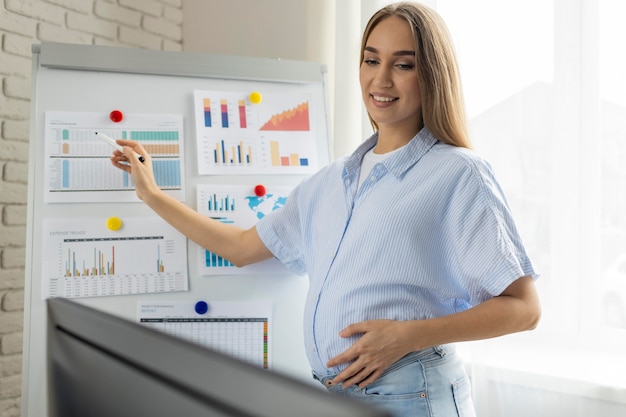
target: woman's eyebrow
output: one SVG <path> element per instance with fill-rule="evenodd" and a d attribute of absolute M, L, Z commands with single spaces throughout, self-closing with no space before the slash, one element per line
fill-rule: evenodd
<path fill-rule="evenodd" d="M 400 50 L 398 51 L 393 52 L 394 57 L 395 56 L 415 56 L 415 51 L 411 50 Z M 363 50 L 377 54 L 380 52 L 375 48 L 370 46 L 366 46 Z"/>

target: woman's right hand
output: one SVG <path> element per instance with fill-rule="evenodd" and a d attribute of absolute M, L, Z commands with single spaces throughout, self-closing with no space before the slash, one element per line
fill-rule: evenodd
<path fill-rule="evenodd" d="M 117 139 L 116 142 L 123 147 L 123 152 L 115 150 L 111 157 L 111 161 L 114 166 L 128 173 L 132 177 L 135 187 L 137 196 L 143 201 L 149 196 L 161 190 L 156 183 L 154 176 L 152 162 L 152 158 L 139 142 L 129 140 Z M 144 157 L 144 162 L 140 162 L 139 156 Z"/>

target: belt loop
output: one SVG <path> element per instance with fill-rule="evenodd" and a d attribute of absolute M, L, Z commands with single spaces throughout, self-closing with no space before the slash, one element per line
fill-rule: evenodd
<path fill-rule="evenodd" d="M 445 357 L 447 353 L 443 346 L 437 345 L 435 346 L 433 346 L 433 351 L 441 357 Z"/>

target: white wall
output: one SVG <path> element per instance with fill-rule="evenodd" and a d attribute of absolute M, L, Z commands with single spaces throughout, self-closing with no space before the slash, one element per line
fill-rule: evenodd
<path fill-rule="evenodd" d="M 309 60 L 313 57 L 308 54 L 307 25 L 307 1 L 271 0 L 185 0 L 183 4 L 184 20 L 183 27 L 184 51 L 204 52 L 216 54 L 254 56 L 255 57 L 270 57 L 299 60 Z M 318 1 L 320 5 L 325 3 Z"/>

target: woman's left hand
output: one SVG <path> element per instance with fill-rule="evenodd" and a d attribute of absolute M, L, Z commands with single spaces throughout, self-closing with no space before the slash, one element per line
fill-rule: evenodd
<path fill-rule="evenodd" d="M 333 384 L 341 383 L 344 389 L 356 384 L 362 389 L 373 382 L 392 364 L 411 351 L 403 340 L 404 329 L 403 322 L 390 320 L 370 320 L 349 325 L 338 334 L 345 339 L 359 334 L 363 334 L 352 346 L 339 355 L 331 359 L 326 365 L 330 367 L 353 361 L 348 367 L 333 379 Z"/>

